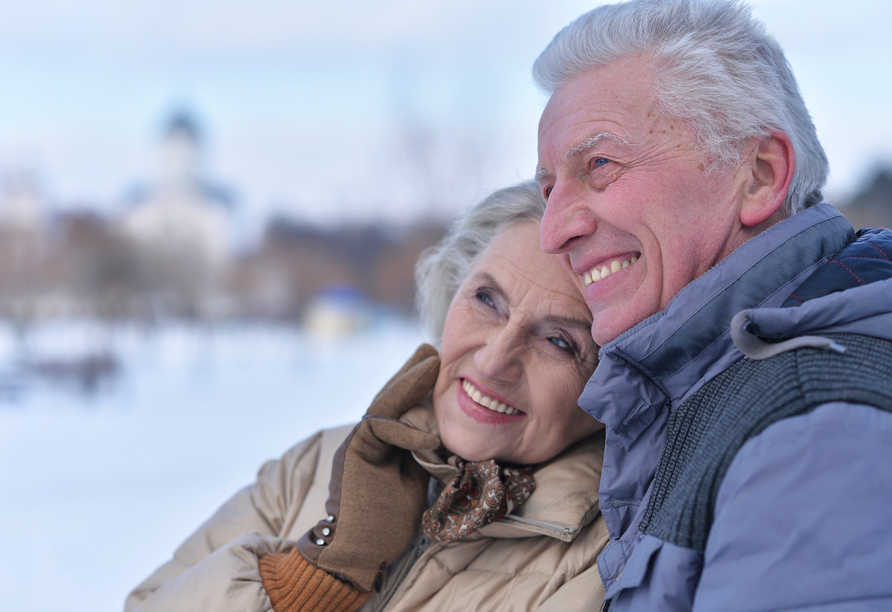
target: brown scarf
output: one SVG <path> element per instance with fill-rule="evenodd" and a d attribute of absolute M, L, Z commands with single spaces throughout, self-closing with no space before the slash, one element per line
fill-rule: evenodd
<path fill-rule="evenodd" d="M 491 523 L 500 519 L 525 501 L 532 493 L 535 488 L 531 467 L 513 468 L 502 468 L 493 460 L 474 462 L 458 460 L 457 465 L 460 471 L 445 487 L 433 506 L 424 513 L 422 523 L 424 535 L 432 541 L 448 542 L 462 538 Z"/>

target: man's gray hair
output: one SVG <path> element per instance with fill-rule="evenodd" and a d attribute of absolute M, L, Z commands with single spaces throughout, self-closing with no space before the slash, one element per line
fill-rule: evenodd
<path fill-rule="evenodd" d="M 698 146 L 712 170 L 727 170 L 739 163 L 741 150 L 748 140 L 777 130 L 786 133 L 793 143 L 797 164 L 784 208 L 791 215 L 822 201 L 821 191 L 828 173 L 828 162 L 789 65 L 778 43 L 766 33 L 763 24 L 752 17 L 750 7 L 737 0 L 634 0 L 624 3 L 601 6 L 583 15 L 559 32 L 534 63 L 533 75 L 537 85 L 550 94 L 572 78 L 592 68 L 604 66 L 627 57 L 644 56 L 654 67 L 653 91 L 655 102 L 667 118 L 680 120 L 693 129 Z"/>
<path fill-rule="evenodd" d="M 530 181 L 496 191 L 482 201 L 466 210 L 453 224 L 440 242 L 422 253 L 415 267 L 415 276 L 418 289 L 417 304 L 421 321 L 435 346 L 440 347 L 447 312 L 456 293 L 480 255 L 500 233 L 510 226 L 525 221 L 540 222 L 544 214 L 546 203 L 535 182 Z"/>

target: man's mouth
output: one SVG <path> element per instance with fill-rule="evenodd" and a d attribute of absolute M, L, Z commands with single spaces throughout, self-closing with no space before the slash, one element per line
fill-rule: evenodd
<path fill-rule="evenodd" d="M 594 267 L 591 271 L 587 272 L 583 275 L 584 286 L 588 286 L 614 273 L 626 268 L 638 260 L 638 256 L 632 256 L 631 258 L 623 260 L 612 260 L 609 265 L 605 265 L 598 267 Z"/>
<path fill-rule="evenodd" d="M 473 401 L 488 410 L 509 415 L 521 414 L 519 410 L 504 403 L 485 395 L 471 383 L 467 379 L 462 379 L 462 386 L 466 393 L 470 396 Z"/>

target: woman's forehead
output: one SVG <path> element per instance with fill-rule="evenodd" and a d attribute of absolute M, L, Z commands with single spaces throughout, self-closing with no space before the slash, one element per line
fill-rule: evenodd
<path fill-rule="evenodd" d="M 539 224 L 535 222 L 521 222 L 508 227 L 495 238 L 481 255 L 472 269 L 468 279 L 474 282 L 488 281 L 497 285 L 510 301 L 519 302 L 528 297 L 542 303 L 535 304 L 537 310 L 551 310 L 555 308 L 568 311 L 567 315 L 591 317 L 584 301 L 578 279 L 566 269 L 557 256 L 546 254 L 541 250 L 539 242 Z"/>

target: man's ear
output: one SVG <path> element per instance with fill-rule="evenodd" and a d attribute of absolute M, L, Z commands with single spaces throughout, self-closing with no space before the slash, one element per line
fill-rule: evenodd
<path fill-rule="evenodd" d="M 764 223 L 781 209 L 789 191 L 795 167 L 795 154 L 790 138 L 783 132 L 777 131 L 753 141 L 742 162 L 748 173 L 746 186 L 740 211 L 740 220 L 743 225 L 751 227 Z"/>

